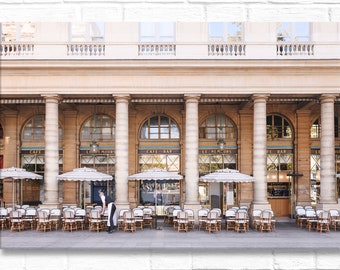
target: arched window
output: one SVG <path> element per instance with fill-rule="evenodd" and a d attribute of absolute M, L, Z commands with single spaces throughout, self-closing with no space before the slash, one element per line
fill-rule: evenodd
<path fill-rule="evenodd" d="M 288 120 L 285 118 L 281 116 L 272 114 L 274 115 L 271 115 L 267 116 L 266 125 L 267 123 L 267 140 L 271 140 L 285 138 L 292 138 L 293 134 L 292 128 Z"/>
<path fill-rule="evenodd" d="M 37 115 L 28 120 L 23 129 L 22 136 L 22 140 L 32 140 L 36 141 L 40 140 L 44 140 L 45 132 L 45 116 L 43 115 Z M 59 124 L 58 126 L 59 140 L 63 139 L 62 138 L 62 130 Z"/>
<path fill-rule="evenodd" d="M 109 116 L 102 114 L 98 114 L 100 115 L 94 115 L 87 120 L 85 122 L 81 130 L 81 140 L 97 141 L 112 140 L 115 138 L 115 123 L 114 119 Z"/>
<path fill-rule="evenodd" d="M 314 139 L 320 138 L 321 134 L 321 122 L 319 118 L 314 121 L 310 130 L 310 136 L 313 140 Z M 340 132 L 339 125 L 340 125 L 339 121 L 339 117 L 335 115 L 334 118 L 334 134 L 335 138 L 339 138 L 340 136 Z"/>
<path fill-rule="evenodd" d="M 206 118 L 200 126 L 200 130 L 199 137 L 202 139 L 209 139 L 216 140 L 220 139 L 231 140 L 235 140 L 236 138 L 236 129 L 234 124 L 232 120 L 224 115 L 225 114 L 214 114 Z"/>
<path fill-rule="evenodd" d="M 140 135 L 140 139 L 179 139 L 179 129 L 177 123 L 168 117 L 163 115 L 158 115 L 150 118 L 146 120 L 143 124 L 141 128 Z"/>

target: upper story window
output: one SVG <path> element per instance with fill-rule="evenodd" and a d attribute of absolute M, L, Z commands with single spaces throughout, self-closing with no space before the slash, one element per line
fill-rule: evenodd
<path fill-rule="evenodd" d="M 0 125 L 0 139 L 3 139 L 4 137 L 3 128 L 1 124 Z"/>
<path fill-rule="evenodd" d="M 140 42 L 174 42 L 175 40 L 175 23 L 171 22 L 141 22 L 139 25 L 139 36 Z"/>
<path fill-rule="evenodd" d="M 216 140 L 216 141 L 220 139 L 229 140 L 235 140 L 236 138 L 236 129 L 234 124 L 232 120 L 224 115 L 224 114 L 219 113 L 221 114 L 216 114 L 208 116 L 203 122 L 200 126 L 200 128 L 199 137 L 205 139 L 211 139 Z"/>
<path fill-rule="evenodd" d="M 86 120 L 81 129 L 81 140 L 97 141 L 112 140 L 115 138 L 115 123 L 114 119 L 109 116 L 102 114 L 98 114 L 100 115 L 93 115 L 90 119 Z"/>
<path fill-rule="evenodd" d="M 310 130 L 310 138 L 315 139 L 321 138 L 321 123 L 320 119 L 317 119 L 313 122 L 312 126 Z M 340 136 L 340 127 L 339 129 L 340 123 L 340 119 L 338 116 L 334 116 L 334 134 L 335 138 L 339 138 Z"/>
<path fill-rule="evenodd" d="M 163 115 L 157 115 L 159 116 L 154 116 L 146 120 L 143 124 L 141 128 L 140 135 L 140 139 L 179 139 L 179 129 L 177 124 L 175 121 L 168 117 Z"/>
<path fill-rule="evenodd" d="M 277 41 L 282 42 L 307 42 L 311 41 L 311 38 L 310 23 L 306 22 L 283 22 L 277 24 Z"/>
<path fill-rule="evenodd" d="M 23 129 L 22 138 L 24 140 L 33 140 L 37 141 L 40 140 L 44 140 L 45 136 L 45 119 L 44 115 L 37 115 L 28 120 Z M 59 124 L 58 126 L 59 140 L 63 139 L 62 138 L 62 130 Z"/>
<path fill-rule="evenodd" d="M 211 22 L 208 24 L 208 28 L 209 40 L 211 42 L 242 42 L 243 40 L 243 24 L 240 22 Z"/>
<path fill-rule="evenodd" d="M 70 23 L 70 41 L 73 42 L 103 42 L 104 40 L 105 29 L 104 24 L 103 22 L 73 22 L 75 23 Z"/>
<path fill-rule="evenodd" d="M 277 115 L 268 115 L 267 118 L 266 122 L 267 128 L 267 139 L 270 140 L 284 138 L 292 138 L 293 134 L 293 131 L 291 126 L 288 120 L 285 118 L 281 116 Z"/>
<path fill-rule="evenodd" d="M 4 42 L 23 42 L 34 41 L 35 33 L 35 24 L 30 22 L 21 23 L 7 22 L 3 22 L 5 23 L 0 23 L 1 41 Z"/>

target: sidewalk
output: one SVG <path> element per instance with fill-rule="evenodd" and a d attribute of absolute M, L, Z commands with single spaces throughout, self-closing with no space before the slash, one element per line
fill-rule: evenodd
<path fill-rule="evenodd" d="M 304 249 L 311 250 L 315 249 L 336 250 L 340 250 L 340 231 L 325 233 L 318 232 L 296 227 L 294 220 L 283 220 L 277 223 L 275 232 L 259 232 L 252 229 L 245 233 L 237 233 L 233 231 L 225 231 L 224 229 L 216 233 L 209 233 L 205 231 L 201 231 L 177 232 L 169 225 L 159 221 L 158 225 L 163 229 L 159 230 L 146 228 L 133 233 L 120 231 L 115 231 L 112 235 L 105 232 L 95 232 L 86 230 L 69 232 L 69 231 L 62 232 L 61 230 L 44 232 L 32 230 L 26 230 L 21 232 L 5 230 L 1 232 L 1 249 L 8 249 L 101 249 L 124 250 L 184 250 L 207 250 L 211 249 L 224 250 L 242 250 L 246 249 L 250 250 L 273 249 Z"/>

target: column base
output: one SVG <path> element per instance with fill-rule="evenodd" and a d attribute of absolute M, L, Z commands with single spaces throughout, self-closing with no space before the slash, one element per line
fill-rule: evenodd
<path fill-rule="evenodd" d="M 130 209 L 130 207 L 129 203 L 115 203 L 116 207 L 116 211 L 118 211 L 118 212 L 122 209 Z"/>
<path fill-rule="evenodd" d="M 323 210 L 327 211 L 331 209 L 333 209 L 340 210 L 340 204 L 336 203 L 319 203 L 316 205 L 316 209 L 319 210 Z"/>
<path fill-rule="evenodd" d="M 39 208 L 52 209 L 57 209 L 55 208 L 59 209 L 61 208 L 61 204 L 59 203 L 42 203 L 44 204 L 40 204 L 39 207 Z"/>
<path fill-rule="evenodd" d="M 272 210 L 271 205 L 271 203 L 270 205 L 267 201 L 267 203 L 252 203 L 250 207 L 250 213 L 254 210 Z"/>
<path fill-rule="evenodd" d="M 199 222 L 198 221 L 198 210 L 202 208 L 203 207 L 199 204 L 184 204 L 183 207 L 185 209 L 190 209 L 194 211 L 194 215 L 195 223 Z"/>

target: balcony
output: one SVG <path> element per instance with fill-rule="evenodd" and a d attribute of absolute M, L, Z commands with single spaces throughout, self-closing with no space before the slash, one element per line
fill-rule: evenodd
<path fill-rule="evenodd" d="M 314 44 L 310 43 L 281 43 L 276 45 L 277 50 L 277 55 L 280 56 L 299 56 L 303 55 L 312 56 L 314 55 Z"/>
<path fill-rule="evenodd" d="M 14 42 L 16 43 L 8 42 L 2 42 L 0 45 L 0 56 L 3 57 L 20 56 L 24 57 L 29 56 L 34 56 L 34 44 L 32 43 L 20 43 Z"/>
<path fill-rule="evenodd" d="M 2 60 L 21 59 L 30 59 L 34 60 L 43 59 L 70 60 L 74 59 L 91 60 L 114 59 L 118 60 L 133 59 L 137 60 L 142 59 L 189 59 L 193 60 L 218 59 L 244 59 L 251 60 L 264 59 L 268 60 L 289 59 L 340 59 L 340 42 L 328 43 L 255 43 L 250 42 L 244 43 L 233 43 L 229 44 L 225 43 L 172 43 L 106 43 L 102 42 L 98 43 L 79 42 L 75 43 L 38 43 L 40 42 L 31 43 L 5 42 L 0 45 L 0 56 Z"/>

